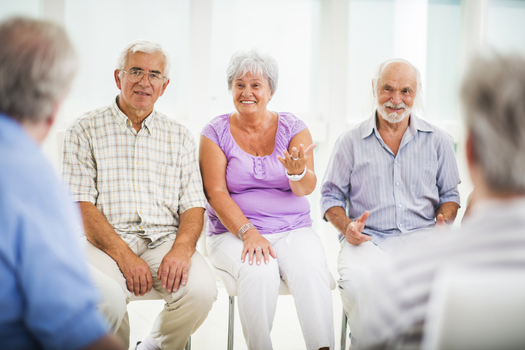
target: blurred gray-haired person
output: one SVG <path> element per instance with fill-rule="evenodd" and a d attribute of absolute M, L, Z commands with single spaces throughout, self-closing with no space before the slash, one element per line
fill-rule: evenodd
<path fill-rule="evenodd" d="M 481 267 L 480 273 L 491 267 L 497 267 L 525 271 L 525 62 L 524 56 L 491 54 L 474 59 L 462 83 L 461 95 L 467 132 L 466 145 L 467 162 L 471 178 L 476 190 L 476 199 L 469 216 L 456 234 L 438 236 L 416 248 L 397 253 L 391 268 L 371 288 L 374 302 L 366 306 L 366 313 L 363 322 L 363 336 L 357 344 L 359 349 L 389 349 L 420 348 L 431 286 L 439 270 L 444 267 L 456 268 L 465 263 L 471 268 Z M 523 348 L 503 341 L 497 349 Z"/>
<path fill-rule="evenodd" d="M 88 112 L 76 121 L 67 131 L 64 146 L 63 176 L 73 195 L 73 200 L 79 202 L 84 222 L 89 259 L 95 267 L 119 284 L 114 291 L 120 301 L 129 302 L 132 295 L 139 297 L 155 289 L 167 303 L 157 318 L 150 334 L 137 349 L 183 349 L 190 335 L 205 321 L 217 294 L 215 279 L 205 260 L 196 249 L 196 243 L 201 233 L 205 203 L 202 181 L 197 161 L 195 140 L 187 128 L 154 109 L 157 99 L 162 96 L 169 83 L 170 61 L 167 54 L 158 43 L 138 39 L 126 46 L 119 56 L 114 74 L 115 83 L 120 92 L 110 105 Z M 127 346 L 130 329 L 126 309 L 111 308 L 112 303 L 106 303 L 105 314 L 123 321 L 115 326 L 118 336 Z M 112 316 L 119 312 L 124 313 L 119 317 Z"/>
<path fill-rule="evenodd" d="M 80 224 L 79 214 L 70 201 L 68 195 L 38 146 L 46 137 L 55 120 L 59 106 L 67 93 L 77 68 L 76 56 L 64 29 L 54 23 L 17 16 L 0 22 L 0 170 L 0 238 L 3 242 L 0 246 L 0 339 L 2 349 L 124 349 L 108 333 L 108 327 L 97 309 L 97 292 L 90 282 L 88 270 L 82 247 L 74 233 Z"/>

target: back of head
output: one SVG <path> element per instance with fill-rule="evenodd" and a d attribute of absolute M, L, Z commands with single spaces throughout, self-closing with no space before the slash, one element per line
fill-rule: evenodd
<path fill-rule="evenodd" d="M 164 69 L 163 76 L 168 79 L 170 75 L 171 63 L 168 53 L 164 50 L 160 44 L 156 42 L 147 40 L 140 39 L 132 42 L 124 47 L 119 56 L 117 60 L 117 69 L 121 70 L 120 75 L 122 78 L 122 72 L 125 68 L 129 55 L 138 52 L 149 54 L 154 54 L 158 53 L 162 55 L 164 59 Z"/>
<path fill-rule="evenodd" d="M 474 59 L 462 83 L 461 95 L 464 111 L 466 126 L 472 138 L 475 161 L 480 167 L 488 187 L 495 192 L 515 194 L 525 194 L 525 57 L 518 55 L 501 55 L 493 53 L 487 56 L 481 56 Z"/>
<path fill-rule="evenodd" d="M 77 60 L 72 46 L 64 29 L 60 26 L 50 22 L 20 17 L 14 17 L 0 23 L 0 41 L 1 45 L 0 54 L 0 111 L 8 116 L 21 122 L 30 121 L 37 122 L 48 118 L 53 112 L 54 105 L 64 98 L 69 88 L 77 68 Z"/>

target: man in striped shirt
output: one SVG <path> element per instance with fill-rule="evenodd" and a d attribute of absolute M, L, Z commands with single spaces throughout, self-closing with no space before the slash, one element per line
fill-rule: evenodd
<path fill-rule="evenodd" d="M 339 284 L 344 308 L 347 313 L 353 340 L 359 342 L 359 314 L 367 294 L 363 287 L 363 281 L 366 276 L 379 270 L 386 262 L 386 253 L 410 241 L 416 240 L 429 233 L 437 223 L 444 226 L 454 221 L 460 202 L 457 186 L 460 182 L 454 151 L 452 138 L 442 130 L 417 117 L 413 111 L 422 111 L 421 94 L 421 78 L 418 70 L 407 61 L 395 59 L 382 64 L 372 84 L 376 105 L 374 114 L 354 129 L 343 133 L 336 142 L 325 175 L 322 188 L 321 209 L 324 219 L 330 221 L 342 235 L 338 266 L 340 277 Z"/>
<path fill-rule="evenodd" d="M 87 113 L 79 119 L 68 129 L 65 140 L 63 174 L 75 201 L 79 202 L 84 222 L 89 258 L 94 266 L 118 283 L 115 293 L 119 300 L 129 302 L 132 295 L 143 296 L 154 288 L 166 301 L 164 309 L 159 315 L 149 336 L 140 344 L 139 349 L 183 349 L 190 335 L 204 322 L 217 294 L 215 279 L 204 259 L 195 248 L 202 229 L 205 200 L 201 178 L 196 157 L 195 140 L 185 127 L 154 109 L 154 104 L 164 92 L 169 82 L 170 61 L 162 47 L 154 42 L 139 40 L 128 45 L 120 55 L 114 75 L 120 93 L 110 105 Z M 115 306 L 104 311 L 114 319 L 122 319 L 122 323 L 115 325 L 117 334 L 128 347 L 130 329 L 126 310 L 116 309 L 122 303 L 105 303 Z M 123 313 L 119 318 L 113 315 Z"/>
<path fill-rule="evenodd" d="M 432 282 L 441 268 L 455 269 L 459 267 L 478 268 L 481 273 L 491 267 L 505 268 L 525 272 L 525 104 L 523 100 L 525 93 L 525 56 L 502 56 L 493 54 L 489 56 L 475 58 L 463 81 L 461 94 L 467 131 L 466 146 L 466 157 L 471 178 L 476 190 L 476 200 L 468 217 L 460 230 L 443 235 L 437 235 L 409 250 L 399 252 L 393 259 L 389 269 L 371 285 L 373 303 L 365 305 L 367 309 L 363 319 L 362 337 L 358 342 L 358 348 L 369 349 L 420 349 Z M 523 345 L 503 343 L 497 349 L 523 348 Z M 505 295 L 494 295 L 494 298 L 505 298 Z"/>

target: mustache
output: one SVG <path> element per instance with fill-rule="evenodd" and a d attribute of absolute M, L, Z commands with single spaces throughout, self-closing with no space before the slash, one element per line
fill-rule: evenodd
<path fill-rule="evenodd" d="M 400 108 L 406 109 L 407 108 L 406 103 L 405 105 L 402 101 L 401 103 L 396 105 L 390 101 L 388 101 L 384 103 L 383 106 L 386 107 L 399 109 Z"/>

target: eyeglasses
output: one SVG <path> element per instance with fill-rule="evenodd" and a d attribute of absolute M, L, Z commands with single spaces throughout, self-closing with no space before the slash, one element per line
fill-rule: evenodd
<path fill-rule="evenodd" d="M 142 80 L 144 75 L 147 73 L 143 70 L 133 70 L 129 71 L 121 70 L 122 71 L 128 75 L 128 80 L 131 82 L 136 83 Z M 147 72 L 149 81 L 152 85 L 160 85 L 163 81 L 165 78 L 159 73 L 151 72 Z"/>

